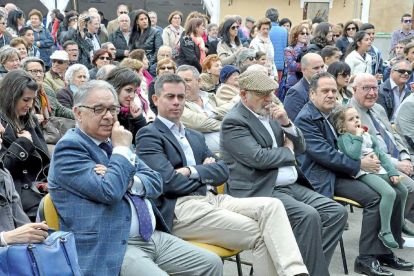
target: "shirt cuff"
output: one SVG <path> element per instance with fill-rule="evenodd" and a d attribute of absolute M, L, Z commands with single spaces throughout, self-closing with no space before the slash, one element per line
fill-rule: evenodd
<path fill-rule="evenodd" d="M 189 179 L 196 179 L 198 180 L 199 179 L 199 175 L 198 171 L 193 167 L 191 166 L 187 167 L 190 169 L 190 175 Z"/>
<path fill-rule="evenodd" d="M 112 153 L 115 154 L 119 154 L 123 156 L 134 166 L 135 166 L 135 159 L 136 155 L 127 147 L 123 146 L 118 146 L 114 148 Z"/>
<path fill-rule="evenodd" d="M 410 160 L 411 162 L 411 158 L 410 155 L 405 152 L 401 152 L 400 155 L 400 160 Z"/>
<path fill-rule="evenodd" d="M 282 125 L 282 129 L 286 132 L 296 137 L 298 136 L 298 133 L 295 126 L 292 123 L 292 126 L 288 127 L 283 127 Z"/>
<path fill-rule="evenodd" d="M 398 162 L 399 160 L 395 158 L 391 157 L 390 158 L 391 162 L 396 169 L 398 165 Z"/>
<path fill-rule="evenodd" d="M 140 196 L 141 197 L 145 196 L 146 192 L 145 190 L 145 186 L 143 184 L 141 180 L 138 176 L 134 176 L 133 182 L 134 180 L 134 182 L 131 188 L 130 189 L 130 193 L 134 195 Z"/>

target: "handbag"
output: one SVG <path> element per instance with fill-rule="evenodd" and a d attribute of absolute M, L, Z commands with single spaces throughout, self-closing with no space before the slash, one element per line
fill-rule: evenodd
<path fill-rule="evenodd" d="M 47 144 L 51 144 L 55 145 L 64 135 L 67 131 L 68 130 L 75 127 L 75 120 L 61 117 L 50 116 L 44 125 L 42 123 L 43 135 Z"/>
<path fill-rule="evenodd" d="M 78 276 L 82 275 L 78 262 L 74 236 L 71 232 L 55 231 L 53 228 L 48 230 L 49 235 L 43 243 L 35 243 L 10 245 L 0 250 L 0 275 L 15 276 L 34 276 Z"/>

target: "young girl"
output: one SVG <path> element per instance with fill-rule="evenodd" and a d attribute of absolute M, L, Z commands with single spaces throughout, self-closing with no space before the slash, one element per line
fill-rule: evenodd
<path fill-rule="evenodd" d="M 406 187 L 400 181 L 400 173 L 394 168 L 386 154 L 381 151 L 375 139 L 362 128 L 360 119 L 357 110 L 348 104 L 338 107 L 331 116 L 331 121 L 339 135 L 338 144 L 339 149 L 346 155 L 356 160 L 361 159 L 370 154 L 375 153 L 381 163 L 380 171 L 375 174 L 367 172 L 361 169 L 356 178 L 369 186 L 381 195 L 381 200 L 380 205 L 381 229 L 378 236 L 385 246 L 392 248 L 398 248 L 399 246 L 391 233 L 390 222 L 393 206 L 396 195 L 394 189 L 390 188 L 393 186 L 401 192 L 402 198 L 402 232 L 408 235 L 414 236 L 414 231 L 410 230 L 406 224 L 404 218 L 404 208 L 406 201 L 408 192 Z"/>

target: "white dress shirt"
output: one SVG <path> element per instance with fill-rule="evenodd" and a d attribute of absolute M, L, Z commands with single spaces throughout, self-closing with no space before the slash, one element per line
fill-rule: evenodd
<path fill-rule="evenodd" d="M 405 85 L 404 85 L 402 90 L 400 93 L 400 89 L 396 83 L 390 78 L 390 83 L 393 94 L 394 100 L 394 107 L 392 116 L 390 121 L 392 125 L 394 122 L 394 117 L 397 110 L 400 105 L 403 101 L 405 93 L 404 88 L 405 90 Z"/>

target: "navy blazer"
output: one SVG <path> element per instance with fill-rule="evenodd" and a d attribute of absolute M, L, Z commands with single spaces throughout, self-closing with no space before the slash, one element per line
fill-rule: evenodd
<path fill-rule="evenodd" d="M 193 151 L 196 164 L 194 167 L 199 173 L 199 179 L 190 179 L 174 170 L 187 166 L 187 162 L 183 151 L 179 143 L 173 134 L 162 121 L 157 118 L 154 122 L 139 130 L 136 139 L 137 154 L 150 168 L 161 173 L 163 180 L 163 194 L 154 201 L 160 211 L 170 229 L 171 229 L 174 217 L 174 211 L 177 198 L 190 195 L 206 195 L 206 184 L 214 186 L 219 186 L 226 182 L 229 176 L 229 171 L 227 165 L 212 152 L 207 147 L 204 136 L 199 132 L 185 128 L 185 134 L 190 144 Z M 203 161 L 208 157 L 212 157 L 216 159 L 215 163 L 203 165 Z"/>
<path fill-rule="evenodd" d="M 145 188 L 147 198 L 157 198 L 162 191 L 162 180 L 160 174 L 152 170 L 136 157 L 134 165 L 124 157 L 118 154 L 113 154 L 109 160 L 106 154 L 85 134 L 79 128 L 69 130 L 56 146 L 49 171 L 48 183 L 51 197 L 59 215 L 60 230 L 74 232 L 79 263 L 84 275 L 106 275 L 110 276 L 119 274 L 124 257 L 130 233 L 131 221 L 131 208 L 125 194 L 131 181 L 135 175 L 140 178 Z M 157 209 L 153 206 L 154 213 L 157 219 L 157 229 L 167 230 L 166 226 Z M 93 169 L 96 164 L 102 164 L 108 168 L 104 176 L 97 175 Z"/>
<path fill-rule="evenodd" d="M 392 90 L 391 85 L 390 79 L 387 79 L 384 83 L 380 85 L 379 90 L 378 96 L 377 103 L 384 107 L 385 110 L 387 114 L 388 120 L 392 121 L 391 120 L 392 116 L 394 112 L 394 94 Z M 402 93 L 404 94 L 403 99 L 403 100 L 411 94 L 411 93 L 410 89 L 405 86 L 404 85 L 404 89 Z"/>
<path fill-rule="evenodd" d="M 353 159 L 338 151 L 336 145 L 337 141 L 328 124 L 324 117 L 310 100 L 303 108 L 296 118 L 295 123 L 297 127 L 301 129 L 307 145 L 305 153 L 297 157 L 301 169 L 317 192 L 332 199 L 334 195 L 334 190 L 337 174 L 342 174 L 354 176 L 359 172 L 361 161 Z"/>
<path fill-rule="evenodd" d="M 302 79 L 295 84 L 294 86 L 289 89 L 285 97 L 284 102 L 284 107 L 286 111 L 288 116 L 291 121 L 294 121 L 299 113 L 303 107 L 309 100 L 309 84 L 307 80 L 306 80 L 303 76 Z"/>

